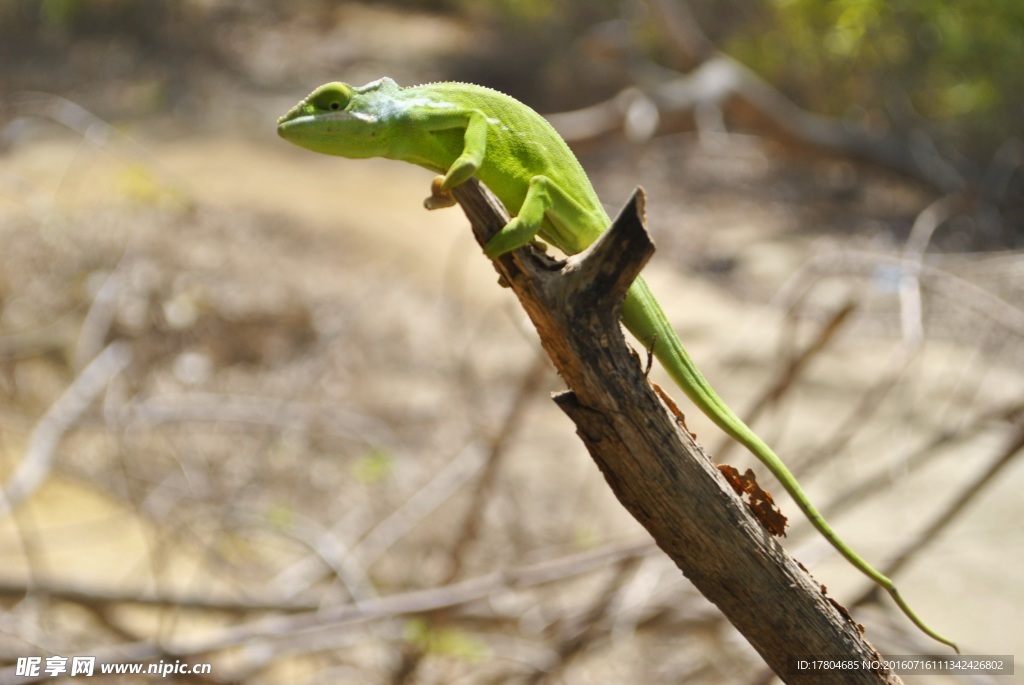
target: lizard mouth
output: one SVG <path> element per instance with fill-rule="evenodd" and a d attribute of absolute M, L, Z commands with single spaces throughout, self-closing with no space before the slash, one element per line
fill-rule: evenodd
<path fill-rule="evenodd" d="M 277 125 L 297 124 L 308 123 L 315 121 L 324 122 L 337 122 L 357 120 L 365 122 L 374 121 L 369 117 L 356 113 L 345 111 L 311 111 L 307 105 L 298 105 L 277 120 Z"/>
<path fill-rule="evenodd" d="M 362 158 L 373 156 L 372 140 L 374 136 L 366 118 L 358 114 L 342 111 L 318 111 L 312 112 L 300 105 L 279 119 L 276 128 L 277 135 L 285 141 L 318 152 L 356 158 Z"/>
<path fill-rule="evenodd" d="M 343 120 L 351 118 L 342 112 L 334 113 L 310 113 L 299 106 L 277 120 L 277 132 L 281 137 L 288 138 L 301 133 L 310 129 L 316 124 Z"/>
<path fill-rule="evenodd" d="M 313 114 L 309 110 L 311 109 L 306 102 L 300 102 L 294 106 L 285 114 L 277 119 L 278 126 L 282 125 L 305 116 L 310 116 Z"/>

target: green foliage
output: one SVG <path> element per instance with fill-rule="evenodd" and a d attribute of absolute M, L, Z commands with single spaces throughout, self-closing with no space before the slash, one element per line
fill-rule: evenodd
<path fill-rule="evenodd" d="M 134 25 L 159 21 L 173 6 L 172 0 L 0 0 L 0 22 L 8 29 L 31 30 L 39 27 L 60 29 L 75 33 L 95 31 L 100 28 L 110 30 L 119 27 L 130 28 Z"/>
<path fill-rule="evenodd" d="M 41 0 L 39 4 L 39 13 L 41 21 L 45 24 L 51 25 L 66 26 L 72 24 L 77 16 L 83 9 L 81 0 Z"/>
<path fill-rule="evenodd" d="M 67 68 L 67 51 L 83 39 L 101 40 L 107 45 L 124 46 L 128 43 L 139 46 L 140 51 L 191 54 L 201 45 L 209 27 L 195 21 L 196 16 L 188 11 L 192 4 L 173 0 L 0 0 L 0 59 L 30 60 L 34 66 L 51 61 Z M 77 63 L 65 71 L 74 73 Z"/>
<path fill-rule="evenodd" d="M 621 0 L 458 0 L 458 13 L 496 29 L 518 32 L 519 40 L 529 42 L 535 34 L 558 35 L 561 46 L 578 38 L 583 28 L 596 22 L 617 16 L 621 5 Z M 524 35 L 523 31 L 531 32 Z"/>
<path fill-rule="evenodd" d="M 577 30 L 586 23 L 578 20 L 595 14 L 605 16 L 614 15 L 622 0 L 386 0 L 390 5 L 403 8 L 454 13 L 495 27 L 529 29 L 538 31 L 551 29 L 550 23 L 565 25 Z M 526 39 L 530 36 L 519 36 Z"/>
<path fill-rule="evenodd" d="M 919 117 L 971 139 L 992 143 L 1019 131 L 1024 97 L 1020 67 L 1024 60 L 1024 3 L 1020 0 L 972 0 L 968 2 L 946 2 L 942 0 L 764 0 L 765 21 L 742 32 L 729 47 L 730 52 L 770 80 L 800 94 L 801 102 L 819 111 L 846 116 L 858 113 L 905 127 Z"/>
<path fill-rule="evenodd" d="M 353 477 L 362 485 L 372 485 L 385 481 L 391 474 L 393 460 L 390 454 L 380 449 L 375 449 L 353 461 L 351 468 Z"/>
<path fill-rule="evenodd" d="M 530 23 L 542 21 L 548 19 L 557 12 L 556 4 L 566 4 L 553 2 L 549 0 L 488 0 L 483 4 L 489 6 L 489 10 L 499 18 L 514 21 L 518 23 Z M 466 9 L 471 11 L 473 8 L 467 3 Z"/>
<path fill-rule="evenodd" d="M 476 662 L 485 658 L 488 652 L 487 645 L 481 640 L 468 632 L 452 626 L 437 626 L 421 618 L 413 618 L 406 622 L 404 630 L 405 639 L 423 653 L 436 656 L 451 657 Z"/>
<path fill-rule="evenodd" d="M 267 518 L 272 527 L 278 530 L 283 530 L 288 528 L 295 522 L 295 510 L 287 503 L 282 502 L 272 505 L 267 512 Z"/>

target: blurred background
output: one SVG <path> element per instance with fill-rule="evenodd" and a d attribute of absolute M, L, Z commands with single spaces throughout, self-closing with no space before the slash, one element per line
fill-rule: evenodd
<path fill-rule="evenodd" d="M 1023 445 L 1024 441 L 1024 130 L 1024 3 L 1014 0 L 937 3 L 918 0 L 415 0 L 388 2 L 172 0 L 0 0 L 0 684 L 60 679 L 62 658 L 95 656 L 98 682 L 263 683 L 769 683 L 773 678 L 751 648 L 691 586 L 617 503 L 549 393 L 563 388 L 513 297 L 498 284 L 459 210 L 424 212 L 431 173 L 396 162 L 319 157 L 278 140 L 274 120 L 315 87 L 333 79 L 359 85 L 386 75 L 404 84 L 464 79 L 503 90 L 548 116 L 577 152 L 612 214 L 642 184 L 658 252 L 645 272 L 691 353 L 726 400 L 774 446 L 841 534 L 873 564 L 892 573 L 912 607 L 970 654 L 1024 655 Z M 887 655 L 941 652 L 807 527 L 791 501 L 777 497 L 792 526 L 784 543 Z M 782 489 L 682 401 L 690 428 L 717 462 L 755 468 L 767 490 Z M 160 676 L 99 675 L 101 664 L 210 664 L 209 673 Z M 993 677 L 917 676 L 911 682 L 997 682 Z M 18 674 L 18 658 L 43 657 L 40 677 Z"/>

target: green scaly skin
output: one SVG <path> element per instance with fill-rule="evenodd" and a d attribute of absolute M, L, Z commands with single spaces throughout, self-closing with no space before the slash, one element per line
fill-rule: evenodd
<path fill-rule="evenodd" d="M 531 108 L 502 93 L 477 85 L 447 82 L 403 88 L 387 77 L 361 87 L 334 82 L 321 86 L 277 121 L 279 136 L 311 151 L 354 159 L 381 157 L 412 163 L 440 174 L 425 205 L 430 209 L 453 205 L 449 190 L 474 176 L 489 187 L 514 217 L 487 245 L 484 252 L 491 259 L 528 244 L 537 236 L 569 255 L 585 250 L 611 223 L 580 163 L 550 124 Z M 637 278 L 627 292 L 622 313 L 623 324 L 640 342 L 654 343 L 654 355 L 691 401 L 721 429 L 752 452 L 780 482 L 818 531 L 854 566 L 889 593 L 908 618 L 926 634 L 958 651 L 955 644 L 926 625 L 908 606 L 891 581 L 847 546 L 817 511 L 785 464 L 720 398 L 693 363 L 643 278 Z"/>

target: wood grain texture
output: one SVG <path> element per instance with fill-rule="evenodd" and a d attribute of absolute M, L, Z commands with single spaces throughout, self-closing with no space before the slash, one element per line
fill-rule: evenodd
<path fill-rule="evenodd" d="M 648 531 L 697 589 L 719 608 L 786 683 L 901 683 L 891 672 L 861 671 L 831 674 L 793 672 L 790 660 L 802 657 L 824 657 L 863 661 L 880 658 L 856 624 L 825 595 L 819 585 L 764 531 L 674 415 L 658 397 L 643 373 L 643 365 L 627 345 L 618 321 L 618 303 L 655 249 L 643 224 L 643 193 L 639 189 L 609 230 L 587 250 L 560 263 L 536 249 L 517 250 L 495 260 L 495 268 L 517 296 L 536 327 L 543 345 L 569 389 L 553 399 L 576 424 L 577 432 L 620 502 Z M 474 180 L 457 187 L 453 193 L 469 218 L 481 246 L 509 220 L 499 202 Z"/>

